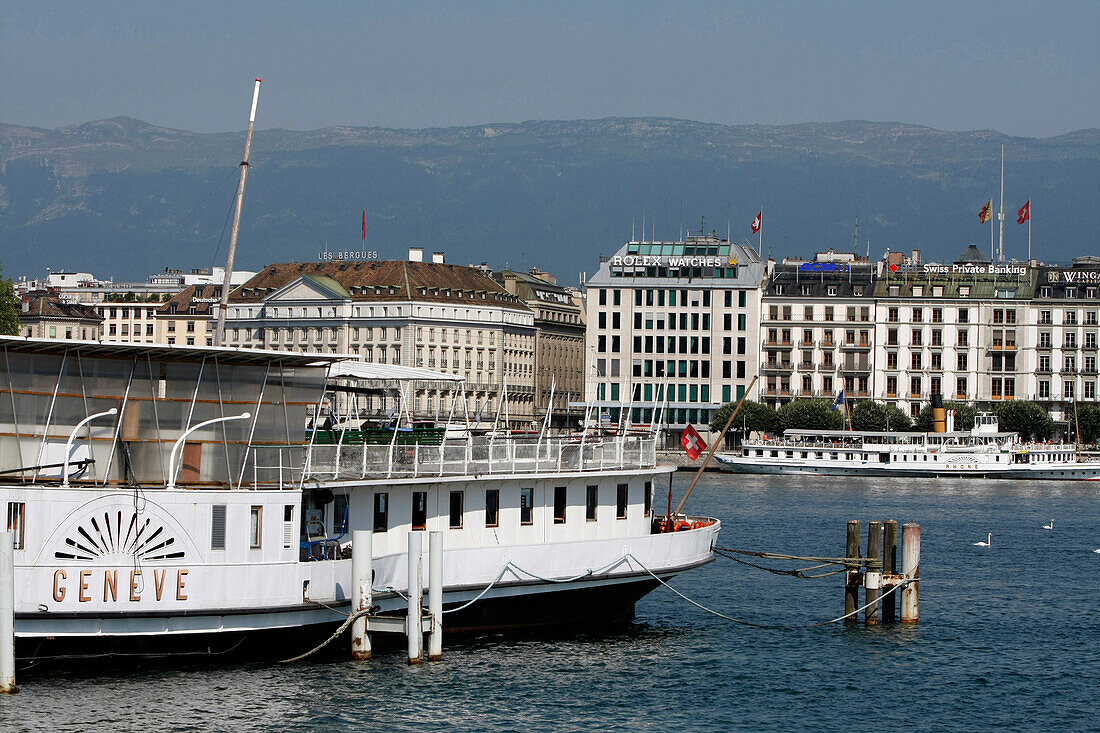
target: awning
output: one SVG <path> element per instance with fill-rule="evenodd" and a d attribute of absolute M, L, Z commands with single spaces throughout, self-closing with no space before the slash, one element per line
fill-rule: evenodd
<path fill-rule="evenodd" d="M 349 360 L 345 360 L 331 364 L 329 372 L 330 377 L 347 377 L 366 380 L 411 381 L 433 381 L 464 382 L 465 378 L 459 375 L 418 368 L 399 365 L 380 364 Z"/>

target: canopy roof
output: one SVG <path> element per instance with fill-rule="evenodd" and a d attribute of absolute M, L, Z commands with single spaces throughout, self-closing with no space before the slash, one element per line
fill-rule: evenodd
<path fill-rule="evenodd" d="M 465 378 L 459 375 L 420 368 L 398 365 L 369 363 L 352 360 L 344 360 L 332 364 L 329 371 L 330 377 L 348 377 L 367 380 L 412 381 L 435 381 L 464 382 Z"/>
<path fill-rule="evenodd" d="M 7 336 L 0 336 L 0 349 L 13 352 L 47 354 L 60 356 L 68 352 L 76 352 L 85 357 L 120 358 L 126 359 L 141 356 L 160 361 L 200 362 L 204 357 L 215 357 L 222 364 L 259 365 L 276 362 L 284 366 L 323 366 L 328 363 L 348 358 L 344 355 L 316 354 L 263 349 L 195 346 L 172 344 L 146 344 L 47 339 Z"/>

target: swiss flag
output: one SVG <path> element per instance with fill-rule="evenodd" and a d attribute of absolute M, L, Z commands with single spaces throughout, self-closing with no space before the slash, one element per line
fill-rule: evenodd
<path fill-rule="evenodd" d="M 752 221 L 751 228 L 753 234 L 758 233 L 761 227 L 762 215 L 762 211 L 757 214 L 756 218 Z"/>
<path fill-rule="evenodd" d="M 695 428 L 689 423 L 682 434 L 681 443 L 690 459 L 694 462 L 701 453 L 707 449 L 707 445 Z"/>
<path fill-rule="evenodd" d="M 1018 224 L 1022 225 L 1026 221 L 1030 220 L 1030 199 L 1018 210 Z"/>

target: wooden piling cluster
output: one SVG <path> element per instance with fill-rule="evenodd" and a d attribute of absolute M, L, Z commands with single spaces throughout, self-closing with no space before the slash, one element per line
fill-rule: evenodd
<path fill-rule="evenodd" d="M 901 595 L 900 623 L 917 623 L 919 619 L 918 606 L 919 580 L 920 525 L 908 522 L 902 526 L 900 555 L 902 560 L 902 572 L 898 573 L 898 529 L 896 520 L 868 522 L 867 555 L 861 555 L 861 524 L 859 520 L 850 520 L 847 524 L 845 556 L 847 569 L 844 600 L 845 624 L 858 624 L 859 594 L 860 585 L 864 588 L 864 623 L 875 626 L 881 622 L 893 623 L 896 619 L 897 595 Z"/>

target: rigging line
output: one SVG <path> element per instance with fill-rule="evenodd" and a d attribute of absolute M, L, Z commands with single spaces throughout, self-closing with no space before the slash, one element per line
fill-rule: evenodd
<path fill-rule="evenodd" d="M 218 244 L 211 258 L 210 267 L 212 269 L 217 258 L 224 240 L 226 231 L 235 209 L 235 204 L 236 193 L 234 190 L 234 198 L 228 211 L 219 237 Z M 223 287 L 227 286 L 224 282 Z"/>

